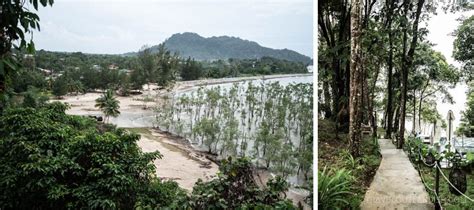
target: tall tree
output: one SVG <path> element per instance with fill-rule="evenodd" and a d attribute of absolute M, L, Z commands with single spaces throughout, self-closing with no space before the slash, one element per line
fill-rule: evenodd
<path fill-rule="evenodd" d="M 160 44 L 158 49 L 158 53 L 155 56 L 156 68 L 155 72 L 157 77 L 157 84 L 163 88 L 165 88 L 174 83 L 176 79 L 177 70 L 179 59 L 177 53 L 173 54 L 166 48 L 164 44 Z"/>
<path fill-rule="evenodd" d="M 361 26 L 361 9 L 363 6 L 362 0 L 351 0 L 351 49 L 350 72 L 350 102 L 349 100 L 350 108 L 350 115 L 349 136 L 351 144 L 351 152 L 354 157 L 360 156 L 359 148 L 361 139 L 361 132 L 362 114 L 361 110 L 362 104 L 362 96 L 363 74 L 361 66 L 361 33 L 362 35 Z"/>
<path fill-rule="evenodd" d="M 404 0 L 404 19 L 402 22 L 403 28 L 403 43 L 402 66 L 401 70 L 402 76 L 402 84 L 400 105 L 399 120 L 399 138 L 397 141 L 397 149 L 403 149 L 405 130 L 406 104 L 407 100 L 408 84 L 408 75 L 410 71 L 413 71 L 413 59 L 418 39 L 418 34 L 421 32 L 418 30 L 418 26 L 420 19 L 420 17 L 424 3 L 424 0 L 418 0 L 415 15 L 414 13 L 415 18 L 413 22 L 412 31 L 411 30 L 412 39 L 407 53 L 408 29 L 408 21 L 410 16 L 409 9 L 411 6 L 411 1 L 407 0 Z"/>

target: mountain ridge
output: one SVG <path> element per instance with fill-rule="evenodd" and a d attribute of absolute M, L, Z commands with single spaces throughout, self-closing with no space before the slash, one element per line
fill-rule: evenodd
<path fill-rule="evenodd" d="M 186 32 L 182 33 L 177 33 L 166 39 L 162 44 L 165 44 L 166 48 L 173 52 L 177 52 L 182 57 L 191 57 L 197 60 L 213 60 L 234 58 L 235 59 L 254 59 L 264 57 L 271 57 L 291 61 L 301 62 L 306 64 L 310 64 L 312 60 L 310 57 L 288 49 L 274 49 L 262 46 L 256 42 L 242 39 L 242 38 L 230 36 L 221 36 L 203 37 L 196 33 L 190 32 Z M 151 47 L 152 52 L 158 51 L 158 45 L 156 45 Z M 124 55 L 134 55 L 136 52 L 127 53 Z"/>

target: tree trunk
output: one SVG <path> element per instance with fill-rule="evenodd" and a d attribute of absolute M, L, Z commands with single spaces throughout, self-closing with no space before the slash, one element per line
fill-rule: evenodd
<path fill-rule="evenodd" d="M 416 90 L 413 90 L 413 113 L 412 122 L 413 120 L 412 127 L 412 133 L 415 134 L 416 124 Z"/>
<path fill-rule="evenodd" d="M 400 114 L 400 140 L 398 141 L 397 148 L 402 150 L 404 142 L 405 122 L 406 107 L 407 89 L 407 83 L 409 71 L 412 67 L 412 63 L 415 50 L 417 42 L 418 32 L 418 25 L 422 8 L 425 0 L 418 0 L 416 13 L 415 18 L 413 25 L 412 32 L 413 36 L 411 41 L 410 48 L 407 54 L 403 53 L 402 66 L 402 87 L 401 98 L 400 103 L 401 101 Z M 403 51 L 404 52 L 406 51 L 407 33 L 407 26 L 408 25 L 404 24 Z M 405 0 L 405 16 L 408 20 L 408 0 Z"/>
<path fill-rule="evenodd" d="M 388 78 L 387 85 L 387 98 L 386 115 L 387 119 L 386 130 L 386 138 L 390 138 L 392 132 L 393 124 L 393 111 L 392 113 L 393 107 L 392 108 L 393 102 L 393 84 L 392 80 L 393 74 L 393 36 L 391 26 L 391 21 L 390 19 L 389 26 L 389 54 L 388 63 L 387 80 Z"/>
<path fill-rule="evenodd" d="M 360 61 L 361 51 L 360 45 L 361 33 L 361 22 L 360 18 L 362 1 L 360 0 L 352 0 L 351 5 L 351 49 L 350 72 L 350 98 L 349 96 L 350 101 L 349 106 L 350 104 L 349 136 L 351 144 L 351 154 L 355 157 L 360 157 L 361 126 L 361 114 L 362 84 L 362 79 L 363 73 L 361 67 Z"/>
<path fill-rule="evenodd" d="M 325 115 L 325 119 L 330 119 L 332 117 L 332 113 L 330 105 L 330 97 L 329 86 L 329 82 L 325 79 L 324 78 L 323 85 L 323 91 L 324 97 L 325 111 L 324 109 Z"/>

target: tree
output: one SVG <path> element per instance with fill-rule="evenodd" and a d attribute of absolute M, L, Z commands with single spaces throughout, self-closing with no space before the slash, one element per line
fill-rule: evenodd
<path fill-rule="evenodd" d="M 60 98 L 68 93 L 67 85 L 68 87 L 67 81 L 64 75 L 60 77 L 56 78 L 53 83 L 52 87 L 52 91 L 55 96 L 59 98 Z"/>
<path fill-rule="evenodd" d="M 361 50 L 360 41 L 362 32 L 361 29 L 361 23 L 360 18 L 361 12 L 362 0 L 352 0 L 351 7 L 351 42 L 350 83 L 350 98 L 349 102 L 350 106 L 350 116 L 349 135 L 351 146 L 351 154 L 355 157 L 359 157 L 360 155 L 361 128 L 362 118 L 362 105 L 361 101 L 362 97 L 362 77 L 363 75 L 360 64 L 361 60 Z"/>
<path fill-rule="evenodd" d="M 134 71 L 138 71 L 132 76 L 133 80 L 131 81 L 134 81 L 138 84 L 134 85 L 134 86 L 140 89 L 141 89 L 141 85 L 140 87 L 139 84 L 144 84 L 154 82 L 156 82 L 156 78 L 158 75 L 156 71 L 156 64 L 154 60 L 154 57 L 152 53 L 150 48 L 147 46 L 143 46 L 141 50 L 140 50 L 138 54 L 139 68 Z"/>
<path fill-rule="evenodd" d="M 456 37 L 454 43 L 454 50 L 453 55 L 454 59 L 463 63 L 464 77 L 465 75 L 466 80 L 471 81 L 469 80 L 474 80 L 474 51 L 473 47 L 474 43 L 474 36 L 472 32 L 474 25 L 474 15 L 463 21 L 455 33 Z"/>
<path fill-rule="evenodd" d="M 185 62 L 185 63 L 181 65 L 180 70 L 180 75 L 183 81 L 184 80 L 195 80 L 200 79 L 198 78 L 202 76 L 202 67 L 200 64 L 189 57 Z"/>
<path fill-rule="evenodd" d="M 461 133 L 467 137 L 474 137 L 474 82 L 471 81 L 468 85 L 469 85 L 469 88 L 467 93 L 466 108 L 462 113 L 461 124 L 459 129 Z"/>
<path fill-rule="evenodd" d="M 120 102 L 115 98 L 113 90 L 109 89 L 100 97 L 101 98 L 96 99 L 96 103 L 95 107 L 97 107 L 104 113 L 105 117 L 105 121 L 108 122 L 109 116 L 116 117 L 120 114 L 119 108 L 120 108 L 119 104 Z"/>
<path fill-rule="evenodd" d="M 158 47 L 158 52 L 155 56 L 156 68 L 154 72 L 155 72 L 157 76 L 156 80 L 157 84 L 163 88 L 165 88 L 172 84 L 173 84 L 176 79 L 177 70 L 179 60 L 177 54 L 171 54 L 171 51 L 167 50 L 164 44 L 160 44 Z"/>
<path fill-rule="evenodd" d="M 402 150 L 403 146 L 405 137 L 405 128 L 406 106 L 407 102 L 408 82 L 408 75 L 413 69 L 413 59 L 418 40 L 418 36 L 420 32 L 418 29 L 418 25 L 420 21 L 421 12 L 425 1 L 423 0 L 418 0 L 416 8 L 416 11 L 413 15 L 409 14 L 410 2 L 409 0 L 404 0 L 404 19 L 402 22 L 403 33 L 403 37 L 402 62 L 401 73 L 402 79 L 401 83 L 402 87 L 401 92 L 399 119 L 399 138 L 397 141 L 397 148 Z M 408 50 L 408 26 L 407 24 L 410 16 L 414 16 L 415 18 L 413 22 L 412 31 L 411 30 L 412 37 L 409 48 Z"/>

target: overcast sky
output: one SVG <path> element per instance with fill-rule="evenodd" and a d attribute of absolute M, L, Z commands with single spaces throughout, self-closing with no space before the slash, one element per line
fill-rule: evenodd
<path fill-rule="evenodd" d="M 429 32 L 427 39 L 435 44 L 434 49 L 442 53 L 446 58 L 449 64 L 452 64 L 460 68 L 460 63 L 455 62 L 452 56 L 453 48 L 453 44 L 455 37 L 451 35 L 459 26 L 460 22 L 456 20 L 462 16 L 467 17 L 474 15 L 474 11 L 471 10 L 466 12 L 450 13 L 439 12 L 438 15 L 432 17 L 427 23 L 428 28 Z M 455 116 L 455 119 L 453 125 L 455 127 L 459 126 L 461 115 L 461 111 L 465 110 L 466 96 L 467 87 L 464 82 L 456 86 L 456 88 L 449 90 L 454 99 L 455 104 L 442 103 L 441 99 L 437 105 L 437 109 L 443 118 L 446 119 L 448 111 L 452 110 Z"/>
<path fill-rule="evenodd" d="M 54 2 L 53 7 L 40 8 L 39 15 L 41 19 L 41 32 L 34 33 L 34 38 L 37 49 L 42 49 L 56 51 L 80 51 L 90 53 L 100 53 L 115 54 L 136 51 L 144 44 L 155 45 L 160 43 L 175 33 L 190 32 L 195 32 L 205 37 L 226 35 L 239 37 L 243 39 L 254 41 L 263 46 L 279 49 L 287 48 L 312 57 L 313 6 L 311 0 L 189 0 L 63 0 Z"/>

